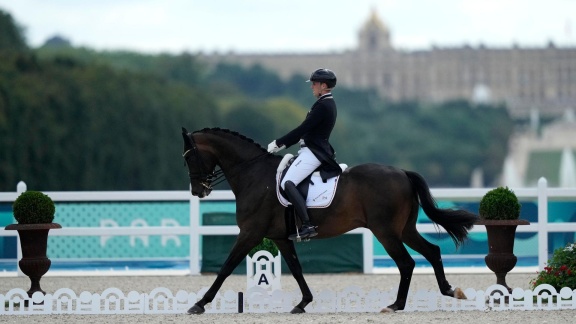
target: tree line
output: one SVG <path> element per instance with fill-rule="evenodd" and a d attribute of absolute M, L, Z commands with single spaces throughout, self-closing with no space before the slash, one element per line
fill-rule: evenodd
<path fill-rule="evenodd" d="M 229 64 L 207 65 L 200 56 L 187 53 L 150 55 L 130 52 L 104 52 L 64 45 L 29 48 L 19 27 L 9 14 L 0 11 L 0 191 L 14 191 L 17 181 L 24 180 L 32 190 L 182 190 L 188 187 L 186 171 L 183 166 L 180 126 L 193 130 L 208 127 L 229 128 L 250 137 L 263 146 L 298 125 L 304 119 L 313 99 L 304 75 L 285 80 L 260 66 L 244 67 Z M 372 90 L 356 90 L 337 87 L 334 92 L 339 114 L 332 140 L 339 161 L 351 165 L 367 162 L 378 162 L 420 172 L 432 186 L 468 186 L 472 169 L 483 168 L 486 183 L 494 182 L 500 172 L 507 149 L 508 140 L 514 125 L 504 106 L 481 106 L 463 100 L 436 104 L 413 102 L 389 102 L 380 98 Z"/>

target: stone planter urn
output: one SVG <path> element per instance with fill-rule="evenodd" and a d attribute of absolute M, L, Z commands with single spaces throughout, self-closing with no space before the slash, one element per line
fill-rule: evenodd
<path fill-rule="evenodd" d="M 518 225 L 530 225 L 528 221 L 522 219 L 512 220 L 483 220 L 481 219 L 474 224 L 486 226 L 488 246 L 488 253 L 485 258 L 485 262 L 488 268 L 495 273 L 497 279 L 496 283 L 506 287 L 510 293 L 512 290 L 507 284 L 505 278 L 508 272 L 514 268 L 517 262 L 517 258 L 513 253 L 516 229 Z"/>
<path fill-rule="evenodd" d="M 23 273 L 29 277 L 31 282 L 31 287 L 27 292 L 30 298 L 37 290 L 45 294 L 40 285 L 40 281 L 43 275 L 47 273 L 51 265 L 51 261 L 47 256 L 47 248 L 48 234 L 50 229 L 56 229 L 61 228 L 61 225 L 54 223 L 44 223 L 42 224 L 11 224 L 5 227 L 6 230 L 17 230 L 20 238 L 20 244 L 22 252 L 22 258 L 18 263 L 19 267 Z"/>
<path fill-rule="evenodd" d="M 507 288 L 510 293 L 512 290 L 506 283 L 505 278 L 508 272 L 514 268 L 517 262 L 517 258 L 513 253 L 516 229 L 518 225 L 529 225 L 527 220 L 519 219 L 521 206 L 516 196 L 513 191 L 506 187 L 499 187 L 486 193 L 480 203 L 480 217 L 475 224 L 486 226 L 488 247 L 488 253 L 485 258 L 485 262 L 488 268 L 496 274 L 497 283 Z"/>
<path fill-rule="evenodd" d="M 35 292 L 39 291 L 45 294 L 40 285 L 40 280 L 44 274 L 46 274 L 51 265 L 51 261 L 47 256 L 48 230 L 61 228 L 61 225 L 53 222 L 55 211 L 55 207 L 51 198 L 41 192 L 35 191 L 25 191 L 14 201 L 13 208 L 14 217 L 18 223 L 9 225 L 4 228 L 7 230 L 17 230 L 20 240 L 20 245 L 22 253 L 22 258 L 18 264 L 21 271 L 31 279 L 31 289 L 27 292 L 30 298 Z"/>

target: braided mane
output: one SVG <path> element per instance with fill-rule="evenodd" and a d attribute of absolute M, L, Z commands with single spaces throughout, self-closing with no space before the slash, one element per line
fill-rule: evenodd
<path fill-rule="evenodd" d="M 267 151 L 263 147 L 252 139 L 245 136 L 237 132 L 228 129 L 224 129 L 216 127 L 217 128 L 205 128 L 201 130 L 195 131 L 192 133 L 222 133 L 231 135 L 240 139 L 244 141 L 252 144 L 258 148 L 263 151 Z"/>

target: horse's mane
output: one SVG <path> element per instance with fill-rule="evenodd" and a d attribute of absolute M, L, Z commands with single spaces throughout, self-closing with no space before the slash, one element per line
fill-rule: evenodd
<path fill-rule="evenodd" d="M 222 133 L 231 135 L 240 139 L 244 141 L 252 144 L 258 148 L 263 151 L 267 151 L 260 144 L 254 141 L 254 140 L 239 133 L 238 132 L 227 129 L 217 128 L 206 128 L 196 131 L 192 132 L 195 133 Z"/>

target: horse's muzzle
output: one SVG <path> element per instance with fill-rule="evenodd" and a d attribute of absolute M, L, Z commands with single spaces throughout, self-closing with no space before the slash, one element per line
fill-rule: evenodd
<path fill-rule="evenodd" d="M 191 194 L 200 198 L 203 198 L 207 196 L 211 193 L 212 189 L 212 188 L 204 186 L 203 186 L 201 191 L 196 193 L 192 187 Z"/>

